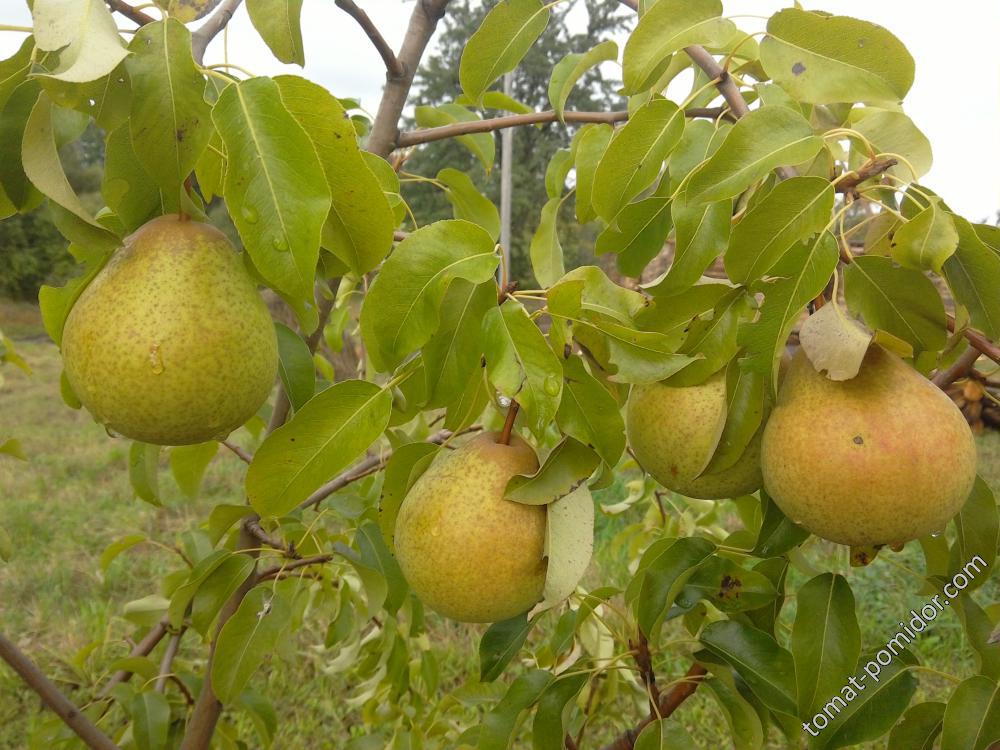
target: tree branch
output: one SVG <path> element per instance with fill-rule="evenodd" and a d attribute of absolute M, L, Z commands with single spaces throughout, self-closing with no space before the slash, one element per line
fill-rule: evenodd
<path fill-rule="evenodd" d="M 836 192 L 843 193 L 854 193 L 857 186 L 869 179 L 885 172 L 889 169 L 898 164 L 898 160 L 893 158 L 878 160 L 871 160 L 857 170 L 849 173 L 838 182 L 836 184 Z"/>
<path fill-rule="evenodd" d="M 270 580 L 293 570 L 307 566 L 326 563 L 334 559 L 335 555 L 331 553 L 312 556 L 292 561 L 284 565 L 274 567 L 261 572 L 259 578 L 260 581 Z"/>
<path fill-rule="evenodd" d="M 155 648 L 167 633 L 169 621 L 165 617 L 152 628 L 142 640 L 133 647 L 129 654 L 129 658 L 148 656 Z M 98 695 L 100 699 L 108 696 L 116 685 L 127 681 L 131 678 L 133 673 L 126 670 L 120 670 L 113 675 Z"/>
<path fill-rule="evenodd" d="M 998 364 L 1000 364 L 1000 346 L 990 340 L 983 334 L 974 329 L 968 328 L 962 333 L 969 342 L 971 346 Z M 955 331 L 955 321 L 953 317 L 949 315 L 947 320 L 947 324 L 950 331 Z"/>
<path fill-rule="evenodd" d="M 71 702 L 58 689 L 38 668 L 35 664 L 4 636 L 0 633 L 0 656 L 41 699 L 44 704 L 51 710 L 90 748 L 97 750 L 119 750 L 118 746 L 102 732 Z"/>
<path fill-rule="evenodd" d="M 353 0 L 335 0 L 335 4 L 354 18 L 369 38 L 382 58 L 389 78 L 399 78 L 405 75 L 405 69 L 396 57 L 394 52 L 365 11 L 356 5 Z"/>
<path fill-rule="evenodd" d="M 495 131 L 506 128 L 535 124 L 558 122 L 560 118 L 553 110 L 518 114 L 465 122 L 401 133 L 397 139 L 396 148 L 403 148 L 462 135 Z M 629 115 L 626 111 L 593 112 L 581 111 L 565 111 L 563 119 L 564 123 L 606 123 L 610 124 L 626 121 Z M 687 117 L 725 118 L 734 119 L 728 109 L 720 107 L 690 108 L 684 111 Z"/>
<path fill-rule="evenodd" d="M 449 0 L 419 0 L 415 4 L 403 42 L 396 58 L 404 70 L 401 76 L 389 76 L 372 127 L 367 146 L 369 151 L 384 158 L 388 157 L 395 145 L 398 134 L 398 122 L 408 96 L 419 63 Z"/>
<path fill-rule="evenodd" d="M 635 727 L 626 731 L 610 744 L 605 746 L 604 750 L 633 750 L 637 738 L 644 728 L 654 721 L 668 717 L 674 713 L 680 705 L 696 691 L 707 671 L 704 667 L 695 662 L 686 674 L 684 680 L 659 699 L 658 711 L 650 713 Z"/>
<path fill-rule="evenodd" d="M 220 7 L 191 35 L 192 41 L 192 52 L 195 60 L 198 64 L 202 64 L 205 51 L 210 43 L 227 25 L 242 2 L 242 0 L 224 0 Z"/>
<path fill-rule="evenodd" d="M 244 529 L 253 537 L 262 544 L 283 552 L 287 557 L 297 558 L 298 555 L 292 546 L 288 545 L 282 540 L 273 536 L 263 529 L 260 524 L 260 517 L 255 514 L 246 518 L 243 523 Z"/>
<path fill-rule="evenodd" d="M 164 692 L 166 683 L 172 672 L 172 664 L 177 653 L 184 631 L 183 627 L 173 634 L 168 642 L 161 660 L 159 671 L 154 688 L 156 692 Z"/>
<path fill-rule="evenodd" d="M 233 442 L 225 439 L 221 444 L 232 452 L 244 462 L 248 464 L 252 462 L 253 456 L 243 448 Z"/>
<path fill-rule="evenodd" d="M 113 12 L 117 12 L 135 23 L 140 27 L 156 21 L 156 19 L 142 11 L 135 8 L 131 5 L 123 0 L 106 0 L 108 6 Z"/>

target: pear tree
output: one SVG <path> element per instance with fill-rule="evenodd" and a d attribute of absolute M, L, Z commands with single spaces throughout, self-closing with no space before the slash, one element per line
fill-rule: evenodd
<path fill-rule="evenodd" d="M 403 127 L 415 75 L 449 0 L 411 2 L 405 38 L 394 48 L 355 0 L 335 0 L 343 15 L 327 50 L 304 50 L 300 0 L 32 0 L 32 27 L 0 26 L 24 42 L 0 67 L 0 218 L 46 206 L 80 267 L 72 281 L 39 293 L 46 330 L 63 354 L 62 398 L 129 443 L 129 478 L 138 498 L 157 505 L 164 474 L 194 496 L 211 461 L 245 461 L 242 486 L 171 540 L 129 534 L 103 551 L 104 567 L 147 540 L 180 549 L 175 566 L 121 613 L 130 637 L 98 632 L 71 691 L 51 681 L 0 624 L 0 656 L 52 712 L 23 746 L 155 750 L 291 746 L 644 750 L 704 746 L 685 712 L 696 700 L 733 748 L 781 747 L 1000 748 L 1000 609 L 987 596 L 1000 536 L 996 496 L 980 476 L 970 428 L 942 390 L 984 358 L 1000 363 L 1000 232 L 959 215 L 923 179 L 931 164 L 931 144 L 904 112 L 916 62 L 893 32 L 864 20 L 792 6 L 769 17 L 764 33 L 747 33 L 717 0 L 620 0 L 620 12 L 634 18 L 629 35 L 570 52 L 551 69 L 550 108 L 539 112 L 500 92 L 499 79 L 516 70 L 563 0 L 491 0 L 482 24 L 466 41 L 452 102 L 416 108 L 416 129 Z M 487 172 L 495 166 L 497 131 L 530 125 L 564 130 L 570 147 L 552 154 L 529 256 L 537 288 L 519 288 L 502 261 L 499 212 L 466 172 L 411 175 L 406 158 L 424 144 L 454 138 Z M 882 642 L 861 637 L 863 565 L 890 565 L 904 544 L 917 556 L 912 592 L 947 605 L 963 630 L 966 670 L 947 675 L 919 663 L 916 626 Z M 334 37 L 365 34 L 384 63 L 387 78 L 379 105 L 367 108 L 296 73 L 260 77 L 213 42 L 244 11 L 279 62 L 301 65 L 324 54 L 343 67 Z M 350 731 L 321 738 L 287 738 L 263 669 L 271 659 L 312 659 L 343 676 L 344 698 L 356 719 Z M 91 126 L 105 139 L 101 210 L 91 211 L 68 183 L 58 152 Z M 589 70 L 620 63 L 620 106 L 605 112 L 576 111 L 567 104 Z M 442 679 L 445 620 L 482 623 L 459 631 L 478 641 L 479 672 Z M 400 187 L 413 180 L 446 192 L 455 216 L 429 223 L 409 209 Z M 595 228 L 597 264 L 568 268 L 558 238 L 572 220 Z M 603 516 L 617 521 L 604 547 L 625 558 L 625 578 L 606 581 L 594 559 L 594 528 Z M 334 372 L 323 345 L 348 341 L 361 354 L 355 368 Z M 208 224 L 208 206 L 231 219 L 240 248 Z M 274 322 L 260 296 L 264 289 L 287 310 L 294 326 Z M 0 453 L 22 454 L 16 435 L 0 434 Z M 0 361 L 25 364 L 0 335 Z"/>

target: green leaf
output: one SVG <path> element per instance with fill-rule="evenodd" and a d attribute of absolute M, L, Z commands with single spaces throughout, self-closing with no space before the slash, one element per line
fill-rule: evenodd
<path fill-rule="evenodd" d="M 227 560 L 233 558 L 251 562 L 249 566 L 243 565 L 245 569 L 241 578 L 235 582 L 236 587 L 243 582 L 249 574 L 253 564 L 250 555 L 235 555 L 227 550 L 216 550 L 197 562 L 180 585 L 173 591 L 167 613 L 170 626 L 176 628 L 181 627 L 192 600 L 202 586 Z"/>
<path fill-rule="evenodd" d="M 433 443 L 423 442 L 403 444 L 393 452 L 386 465 L 379 504 L 379 525 L 390 551 L 394 549 L 394 528 L 399 509 L 407 493 L 414 483 L 429 465 L 441 447 Z"/>
<path fill-rule="evenodd" d="M 980 239 L 970 223 L 961 217 L 953 216 L 959 239 L 959 244 L 954 254 L 946 260 L 943 266 L 943 272 L 956 299 L 968 309 L 973 323 L 994 341 L 1000 338 L 1000 296 L 995 292 L 1000 286 L 1000 253 L 994 251 Z"/>
<path fill-rule="evenodd" d="M 887 30 L 875 24 L 847 17 L 789 8 L 772 15 L 767 26 L 767 35 L 760 45 L 761 62 L 767 74 L 798 101 L 807 103 L 866 102 L 900 102 L 912 86 L 914 75 L 914 61 L 904 45 Z"/>
<path fill-rule="evenodd" d="M 132 719 L 132 732 L 137 750 L 165 750 L 168 745 L 171 712 L 169 704 L 166 698 L 162 693 L 148 690 L 136 693 L 130 707 L 130 711 Z"/>
<path fill-rule="evenodd" d="M 721 0 L 659 0 L 642 14 L 624 49 L 623 62 L 623 94 L 638 94 L 651 87 L 663 71 L 663 65 L 669 56 L 691 45 L 704 45 L 715 48 L 726 45 L 737 32 L 736 24 L 720 17 L 723 11 Z"/>
<path fill-rule="evenodd" d="M 683 387 L 700 384 L 724 367 L 736 354 L 738 349 L 737 338 L 739 320 L 748 310 L 750 305 L 745 289 L 737 287 L 724 295 L 713 310 L 710 318 L 701 317 L 691 322 L 684 342 L 678 349 L 678 353 L 690 356 L 694 361 L 669 379 L 670 384 L 677 387 Z"/>
<path fill-rule="evenodd" d="M 548 97 L 556 114 L 562 120 L 566 102 L 573 88 L 582 76 L 591 68 L 603 62 L 616 60 L 618 55 L 618 46 L 612 39 L 601 42 L 585 53 L 570 53 L 564 56 L 553 68 L 548 88 Z"/>
<path fill-rule="evenodd" d="M 129 534 L 118 539 L 107 546 L 103 551 L 100 557 L 99 567 L 102 573 L 106 573 L 113 560 L 121 554 L 131 548 L 147 540 L 147 536 L 143 534 Z"/>
<path fill-rule="evenodd" d="M 153 217 L 177 211 L 179 193 L 167 194 L 159 187 L 142 166 L 134 149 L 129 126 L 124 124 L 107 135 L 105 150 L 105 166 L 101 192 L 108 206 L 119 220 L 125 232 L 131 233 Z"/>
<path fill-rule="evenodd" d="M 816 371 L 823 373 L 831 380 L 838 381 L 848 380 L 857 376 L 874 334 L 841 311 L 838 300 L 833 299 L 809 316 L 800 328 L 799 336 L 801 346 Z"/>
<path fill-rule="evenodd" d="M 643 295 L 635 291 L 626 289 L 612 281 L 603 270 L 596 266 L 582 266 L 572 270 L 548 291 L 549 308 L 562 313 L 577 315 L 584 313 L 592 313 L 612 319 L 622 323 L 630 324 L 636 314 L 647 306 L 648 302 Z"/>
<path fill-rule="evenodd" d="M 104 242 L 110 245 L 117 245 L 117 239 L 99 224 L 84 206 L 68 181 L 60 161 L 56 141 L 56 128 L 59 112 L 46 94 L 42 93 L 38 98 L 27 121 L 22 144 L 22 160 L 24 173 L 36 188 L 52 200 L 95 229 Z"/>
<path fill-rule="evenodd" d="M 331 206 L 322 230 L 322 246 L 344 262 L 355 274 L 362 275 L 374 269 L 385 257 L 391 248 L 396 220 L 382 187 L 359 148 L 355 131 L 342 105 L 326 89 L 301 77 L 284 75 L 274 79 L 285 107 L 311 139 L 326 177 L 331 196 Z"/>
<path fill-rule="evenodd" d="M 13 542 L 8 533 L 3 527 L 0 527 L 0 561 L 8 562 L 13 558 L 14 552 Z"/>
<path fill-rule="evenodd" d="M 129 477 L 132 488 L 135 495 L 146 502 L 156 506 L 160 505 L 158 478 L 158 466 L 160 447 L 135 441 L 130 445 L 129 460 Z"/>
<path fill-rule="evenodd" d="M 292 612 L 285 600 L 268 586 L 251 588 L 235 613 L 226 623 L 218 634 L 214 656 L 211 665 L 212 686 L 219 700 L 224 704 L 230 704 L 237 700 L 253 674 L 267 656 L 277 648 L 279 640 L 291 618 Z"/>
<path fill-rule="evenodd" d="M 572 356 L 563 361 L 564 377 L 563 393 L 556 415 L 556 422 L 562 432 L 595 449 L 608 467 L 615 467 L 625 448 L 624 424 L 619 405 L 611 394 L 587 369 L 581 357 Z"/>
<path fill-rule="evenodd" d="M 964 631 L 967 645 L 976 653 L 975 661 L 978 672 L 994 679 L 1000 678 L 1000 650 L 994 642 L 995 637 L 993 633 L 994 625 L 990 618 L 971 595 L 957 597 L 950 601 L 950 606 L 955 610 Z M 975 579 L 976 573 L 982 573 L 984 569 L 977 561 L 965 567 L 968 572 L 962 571 L 966 578 Z M 936 590 L 940 592 L 945 580 L 936 577 L 932 582 Z"/>
<path fill-rule="evenodd" d="M 813 134 L 810 124 L 801 114 L 789 108 L 777 106 L 757 109 L 742 117 L 728 133 L 716 152 L 700 167 L 691 173 L 687 186 L 687 200 L 691 203 L 716 201 L 737 196 L 752 184 L 779 166 L 799 164 L 812 158 L 825 146 L 822 138 Z"/>
<path fill-rule="evenodd" d="M 760 608 L 775 599 L 777 593 L 774 585 L 768 577 L 761 573 L 743 568 L 728 558 L 717 556 L 711 556 L 702 563 L 688 580 L 677 599 L 678 605 L 684 608 L 693 607 L 700 599 L 708 600 L 714 606 L 724 612 L 735 612 Z"/>
<path fill-rule="evenodd" d="M 590 564 L 593 550 L 595 511 L 591 494 L 587 486 L 579 486 L 568 494 L 547 505 L 547 517 L 545 547 L 545 555 L 547 559 L 547 569 L 544 590 L 544 600 L 540 606 L 551 607 L 560 603 L 573 593 Z"/>
<path fill-rule="evenodd" d="M 726 718 L 734 744 L 734 750 L 761 750 L 765 737 L 765 727 L 758 712 L 754 706 L 740 691 L 729 669 L 720 670 L 703 684 L 712 694 Z"/>
<path fill-rule="evenodd" d="M 656 99 L 644 105 L 634 112 L 627 123 L 617 131 L 600 160 L 594 174 L 591 201 L 596 214 L 610 223 L 625 205 L 653 183 L 660 172 L 664 161 L 679 141 L 684 129 L 684 114 L 674 103 L 664 99 Z"/>
<path fill-rule="evenodd" d="M 784 554 L 804 541 L 810 533 L 799 527 L 786 517 L 777 505 L 766 493 L 761 491 L 762 519 L 756 543 L 751 553 L 760 557 L 769 558 Z"/>
<path fill-rule="evenodd" d="M 129 125 L 136 156 L 139 162 L 164 192 L 173 196 L 179 195 L 184 181 L 193 170 L 212 133 L 209 104 L 204 100 L 205 81 L 192 56 L 190 31 L 174 18 L 145 25 L 136 33 L 130 46 L 131 53 L 127 65 L 133 88 Z"/>
<path fill-rule="evenodd" d="M 25 212 L 39 205 L 43 199 L 42 195 L 33 185 L 24 171 L 22 158 L 23 140 L 27 122 L 39 97 L 40 87 L 38 81 L 30 79 L 16 86 L 7 98 L 0 113 L 0 178 L 6 198 L 18 211 Z M 49 166 L 52 158 L 47 155 Z"/>
<path fill-rule="evenodd" d="M 641 276 L 646 266 L 662 249 L 672 226 L 671 202 L 669 198 L 653 196 L 625 206 L 616 218 L 615 225 L 606 227 L 597 238 L 595 252 L 600 255 L 610 252 L 617 253 L 617 266 L 623 274 L 637 278 Z"/>
<path fill-rule="evenodd" d="M 944 703 L 936 702 L 927 702 L 917 704 L 909 708 L 903 716 L 903 720 L 892 729 L 888 741 L 887 750 L 934 750 L 936 740 L 942 730 L 944 712 L 946 707 Z"/>
<path fill-rule="evenodd" d="M 463 219 L 479 225 L 485 229 L 495 241 L 500 236 L 500 219 L 496 206 L 478 190 L 469 175 L 451 167 L 446 167 L 438 172 L 436 179 L 445 186 L 445 194 L 452 206 L 455 219 Z"/>
<path fill-rule="evenodd" d="M 508 750 L 510 746 L 520 715 L 537 700 L 553 679 L 552 675 L 545 670 L 534 669 L 516 678 L 510 686 L 503 698 L 487 713 L 482 717 L 478 741 L 477 750 Z"/>
<path fill-rule="evenodd" d="M 676 353 L 676 345 L 671 336 L 659 332 L 641 331 L 628 326 L 603 320 L 592 320 L 588 325 L 606 338 L 609 351 L 609 363 L 617 369 L 610 379 L 614 382 L 624 382 L 636 384 L 650 383 L 666 379 L 691 364 L 696 358 Z"/>
<path fill-rule="evenodd" d="M 543 505 L 551 503 L 573 492 L 587 480 L 598 466 L 600 459 L 592 449 L 571 437 L 562 440 L 549 454 L 539 469 L 532 475 L 514 475 L 508 483 L 505 492 L 506 499 L 516 502 L 531 505 Z"/>
<path fill-rule="evenodd" d="M 462 122 L 476 121 L 482 119 L 479 115 L 456 103 L 447 103 L 433 107 L 425 105 L 415 106 L 414 115 L 417 126 L 424 128 L 438 127 Z M 464 146 L 480 161 L 487 172 L 491 171 L 495 158 L 495 141 L 493 133 L 461 134 L 454 139 Z"/>
<path fill-rule="evenodd" d="M 932 281 L 921 272 L 894 266 L 889 258 L 873 256 L 860 256 L 845 268 L 844 276 L 846 301 L 850 309 L 861 315 L 870 328 L 883 330 L 909 343 L 916 353 L 941 350 L 945 345 L 947 340 L 945 309 L 940 294 Z"/>
<path fill-rule="evenodd" d="M 286 64 L 294 63 L 300 66 L 305 66 L 305 60 L 301 29 L 301 17 L 302 0 L 247 0 L 247 9 L 253 25 L 277 59 Z"/>
<path fill-rule="evenodd" d="M 757 320 L 740 326 L 739 343 L 746 347 L 747 355 L 742 364 L 749 370 L 767 375 L 773 389 L 777 382 L 777 369 L 779 358 L 791 329 L 798 319 L 802 309 L 824 289 L 836 267 L 839 257 L 837 242 L 827 231 L 810 243 L 799 245 L 789 251 L 781 265 L 781 271 L 786 274 L 766 283 L 763 288 L 765 299 Z"/>
<path fill-rule="evenodd" d="M 170 466 L 173 477 L 183 493 L 191 499 L 197 496 L 205 471 L 217 452 L 219 444 L 213 441 L 198 444 L 174 447 L 170 449 Z"/>
<path fill-rule="evenodd" d="M 984 750 L 994 741 L 1000 738 L 1000 688 L 996 681 L 982 675 L 976 675 L 965 680 L 958 686 L 950 699 L 944 712 L 941 750 Z"/>
<path fill-rule="evenodd" d="M 905 223 L 897 229 L 890 244 L 892 257 L 903 266 L 917 270 L 932 270 L 939 274 L 942 274 L 942 265 L 956 250 L 959 238 L 952 216 L 940 206 L 940 200 L 934 200 L 909 221 Z"/>
<path fill-rule="evenodd" d="M 540 331 L 521 304 L 512 298 L 488 311 L 483 322 L 483 344 L 489 381 L 502 395 L 518 401 L 532 431 L 539 435 L 552 420 L 558 408 L 563 386 L 561 365 Z"/>
<path fill-rule="evenodd" d="M 247 472 L 246 489 L 250 503 L 261 516 L 282 516 L 292 511 L 323 483 L 345 468 L 379 437 L 388 424 L 392 399 L 391 392 L 366 381 L 348 380 L 337 383 L 311 399 L 284 425 L 276 430 L 260 445 Z"/>
<path fill-rule="evenodd" d="M 380 372 L 392 369 L 411 353 L 426 343 L 439 325 L 441 304 L 450 283 L 458 277 L 477 284 L 485 282 L 492 277 L 499 260 L 493 240 L 485 230 L 478 226 L 462 220 L 443 220 L 420 228 L 398 244 L 394 252 L 384 263 L 364 300 L 361 311 L 361 330 L 371 361 Z"/>
<path fill-rule="evenodd" d="M 725 256 L 725 265 L 728 276 L 737 283 L 750 283 L 765 276 L 795 244 L 808 239 L 825 228 L 830 219 L 834 203 L 834 188 L 828 180 L 817 177 L 794 177 L 778 184 L 742 218 L 733 230 L 732 240 Z"/>
<path fill-rule="evenodd" d="M 855 670 L 861 650 L 861 635 L 855 611 L 855 600 L 848 582 L 843 576 L 825 573 L 808 581 L 798 590 L 796 617 L 792 632 L 791 647 L 796 675 L 799 715 L 809 716 L 821 709 L 830 697 L 837 694 Z"/>
<path fill-rule="evenodd" d="M 311 301 L 322 230 L 331 206 L 331 194 L 322 168 L 310 138 L 283 104 L 277 84 L 269 78 L 252 78 L 224 88 L 212 112 L 213 121 L 224 142 L 228 158 L 224 195 L 227 207 L 254 265 L 266 281 L 278 291 L 294 298 Z"/>
<path fill-rule="evenodd" d="M 45 330 L 55 343 L 59 346 L 66 318 L 76 300 L 89 283 L 101 270 L 111 256 L 110 252 L 100 251 L 86 251 L 71 244 L 69 249 L 72 254 L 77 255 L 84 265 L 84 270 L 81 275 L 68 281 L 63 287 L 41 286 L 39 293 L 39 301 Z"/>
<path fill-rule="evenodd" d="M 549 750 L 563 745 L 566 735 L 566 725 L 563 718 L 566 706 L 577 696 L 589 679 L 588 674 L 573 674 L 555 679 L 544 692 L 538 702 L 532 727 L 532 750 Z"/>
<path fill-rule="evenodd" d="M 872 107 L 851 110 L 851 127 L 865 137 L 879 153 L 891 153 L 903 156 L 915 170 L 915 174 L 904 164 L 891 168 L 888 172 L 908 181 L 918 179 L 928 172 L 932 165 L 932 151 L 930 142 L 906 114 L 902 112 Z"/>
<path fill-rule="evenodd" d="M 459 66 L 459 78 L 463 91 L 476 102 L 480 101 L 487 88 L 502 75 L 514 69 L 546 28 L 550 14 L 549 7 L 540 0 L 507 0 L 495 5 L 486 16 L 479 28 L 468 40 L 463 50 Z"/>
<path fill-rule="evenodd" d="M 699 204 L 689 204 L 680 196 L 673 202 L 672 213 L 675 232 L 675 243 L 674 258 L 666 275 L 657 285 L 657 293 L 668 294 L 693 286 L 717 257 L 725 253 L 730 240 L 732 212 L 732 201 L 728 199 L 716 202 Z"/>
<path fill-rule="evenodd" d="M 733 358 L 727 367 L 726 374 L 726 421 L 713 453 L 702 473 L 707 474 L 718 473 L 733 466 L 740 458 L 758 431 L 764 417 L 765 379 L 762 374 L 746 371 L 740 365 L 738 359 Z"/>
<path fill-rule="evenodd" d="M 362 562 L 377 572 L 385 579 L 387 586 L 387 594 L 383 606 L 388 614 L 394 615 L 409 595 L 409 587 L 395 558 L 389 549 L 377 524 L 369 521 L 362 524 L 358 529 L 355 540 Z"/>
<path fill-rule="evenodd" d="M 948 577 L 963 571 L 974 557 L 979 558 L 976 564 L 984 568 L 992 569 L 997 557 L 997 549 L 1000 542 L 1000 516 L 994 494 L 988 483 L 978 475 L 969 497 L 958 514 L 954 518 L 956 537 L 951 549 Z M 989 577 L 980 577 L 966 576 L 971 579 L 965 590 L 973 590 L 986 583 Z"/>
<path fill-rule="evenodd" d="M 562 204 L 562 199 L 557 197 L 547 201 L 541 211 L 540 223 L 532 237 L 529 250 L 532 269 L 536 279 L 542 287 L 549 287 L 565 274 L 565 268 L 562 248 L 558 238 L 557 223 L 558 212 Z"/>
<path fill-rule="evenodd" d="M 791 654 L 777 643 L 769 634 L 734 620 L 712 622 L 701 633 L 701 643 L 713 654 L 727 661 L 743 679 L 751 690 L 763 703 L 776 712 L 792 715 L 796 712 L 794 696 L 795 675 Z"/>
<path fill-rule="evenodd" d="M 32 7 L 34 38 L 39 49 L 49 52 L 59 51 L 59 67 L 51 73 L 41 74 L 58 80 L 70 82 L 85 82 L 99 79 L 115 68 L 127 54 L 110 11 L 103 0 L 36 0 Z"/>
<path fill-rule="evenodd" d="M 279 374 L 283 388 L 293 408 L 297 411 L 312 397 L 315 391 L 316 377 L 312 354 L 303 338 L 280 322 L 276 322 L 275 327 L 278 341 L 279 361 Z"/>
<path fill-rule="evenodd" d="M 523 645 L 533 624 L 528 618 L 526 612 L 509 619 L 491 624 L 483 635 L 479 645 L 479 678 L 482 683 L 491 682 L 498 678 Z"/>
<path fill-rule="evenodd" d="M 245 554 L 231 554 L 227 556 L 196 585 L 193 598 L 190 602 L 192 627 L 203 636 L 207 636 L 220 611 L 225 604 L 252 573 L 254 564 L 253 558 Z M 180 620 L 176 620 L 176 627 L 180 627 Z"/>
<path fill-rule="evenodd" d="M 695 537 L 686 537 L 675 540 L 666 548 L 652 548 L 647 551 L 640 562 L 640 568 L 643 572 L 637 600 L 635 604 L 638 625 L 653 643 L 658 636 L 657 628 L 676 598 L 699 565 L 715 551 L 715 545 L 706 539 Z"/>
<path fill-rule="evenodd" d="M 545 175 L 545 186 L 547 196 L 551 199 L 558 198 L 562 196 L 568 174 L 573 167 L 574 155 L 572 148 L 560 148 L 554 152 L 547 165 Z"/>
<path fill-rule="evenodd" d="M 575 212 L 579 223 L 585 223 L 597 218 L 593 203 L 593 190 L 595 173 L 600 161 L 608 147 L 614 132 L 612 126 L 605 124 L 586 124 L 578 131 L 575 167 L 576 175 Z"/>
<path fill-rule="evenodd" d="M 657 719 L 644 727 L 636 740 L 633 750 L 694 750 L 698 750 L 687 730 L 680 725 L 667 719 Z"/>

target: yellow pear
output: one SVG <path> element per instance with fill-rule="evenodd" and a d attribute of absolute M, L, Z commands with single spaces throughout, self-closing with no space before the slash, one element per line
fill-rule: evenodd
<path fill-rule="evenodd" d="M 832 541 L 853 546 L 901 543 L 942 530 L 967 499 L 975 480 L 977 457 L 974 439 L 964 417 L 948 396 L 893 354 L 876 345 L 870 346 L 857 377 L 836 383 L 816 371 L 801 349 L 795 356 L 763 435 L 762 462 L 765 489 L 787 516 L 810 532 Z"/>
<path fill-rule="evenodd" d="M 66 376 L 80 400 L 100 423 L 111 431 L 142 442 L 167 445 L 184 445 L 222 438 L 253 415 L 271 392 L 277 369 L 277 340 L 272 320 L 240 258 L 224 234 L 209 225 L 169 215 L 152 220 L 131 234 L 80 296 L 67 317 L 61 342 Z"/>
<path fill-rule="evenodd" d="M 541 599 L 547 570 L 544 554 L 546 507 L 521 504 L 504 498 L 505 487 L 513 475 L 535 473 L 539 465 L 534 449 L 515 435 L 508 446 L 498 442 L 498 433 L 483 433 L 456 450 L 439 457 L 414 484 L 400 506 L 394 533 L 395 552 L 401 569 L 413 590 L 428 607 L 454 620 L 469 622 L 496 622 L 525 612 Z"/>
<path fill-rule="evenodd" d="M 626 406 L 626 423 L 628 442 L 639 464 L 663 486 L 688 497 L 710 499 L 735 497 L 756 491 L 761 486 L 760 459 L 760 431 L 755 435 L 740 458 L 732 466 L 717 473 L 699 475 L 711 457 L 726 416 L 726 377 L 723 369 L 699 385 L 676 387 L 662 382 L 632 387 Z"/>

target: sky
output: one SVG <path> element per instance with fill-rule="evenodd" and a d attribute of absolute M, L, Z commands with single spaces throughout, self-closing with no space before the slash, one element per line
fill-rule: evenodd
<path fill-rule="evenodd" d="M 800 0 L 803 7 L 862 18 L 883 25 L 902 40 L 916 61 L 916 80 L 904 103 L 905 111 L 932 142 L 935 166 L 921 181 L 941 195 L 953 209 L 975 221 L 994 216 L 1000 205 L 1000 51 L 995 42 L 1000 23 L 1000 4 L 995 0 L 964 0 L 945 10 L 939 4 L 909 0 Z M 351 18 L 328 0 L 304 0 L 302 24 L 306 57 L 305 76 L 325 86 L 337 96 L 358 98 L 369 111 L 375 111 L 384 81 L 384 67 L 371 44 Z M 228 29 L 229 60 L 261 75 L 304 72 L 296 66 L 278 64 L 256 33 L 244 8 L 239 9 Z M 414 0 L 357 0 L 395 49 L 401 44 Z M 724 0 L 725 13 L 747 32 L 763 30 L 766 16 L 792 3 L 786 0 Z M 20 0 L 0 0 L 0 23 L 29 25 L 31 16 Z M 0 57 L 10 56 L 20 43 L 23 35 L 0 31 Z M 222 35 L 210 46 L 205 63 L 217 63 L 224 59 Z M 573 11 L 581 24 L 582 7 Z"/>

